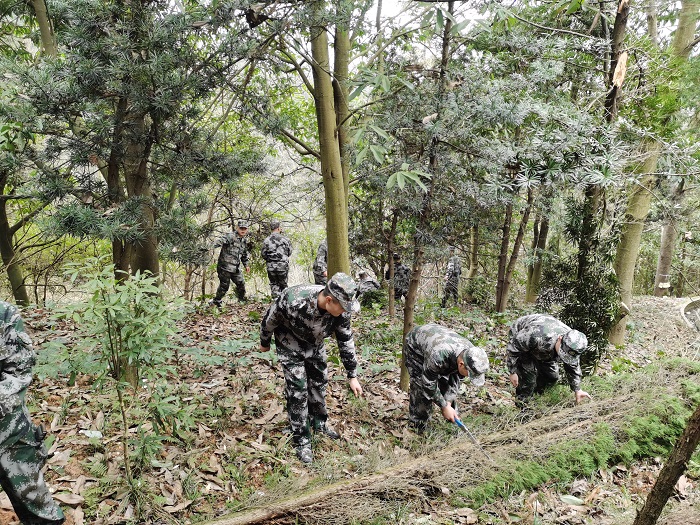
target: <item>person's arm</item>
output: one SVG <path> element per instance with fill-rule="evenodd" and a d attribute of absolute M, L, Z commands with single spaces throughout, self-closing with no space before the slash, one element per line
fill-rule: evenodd
<path fill-rule="evenodd" d="M 521 348 L 527 348 L 522 342 L 518 340 L 518 333 L 516 327 L 511 327 L 509 334 L 509 341 L 506 348 L 507 354 L 507 365 L 509 373 L 509 378 L 513 386 L 517 387 L 519 383 L 519 379 L 517 373 L 518 362 L 521 354 Z"/>
<path fill-rule="evenodd" d="M 241 241 L 242 247 L 241 245 L 242 250 L 240 258 L 241 262 L 246 269 L 247 270 L 249 270 L 249 267 L 248 260 L 249 262 L 248 245 L 245 237 L 243 237 Z"/>
<path fill-rule="evenodd" d="M 285 309 L 286 299 L 285 295 L 280 295 L 276 300 L 271 303 L 261 321 L 260 340 L 260 345 L 261 351 L 265 351 L 269 350 L 274 331 L 278 326 L 280 324 L 283 313 Z"/>
<path fill-rule="evenodd" d="M 579 361 L 575 367 L 562 362 L 570 387 L 575 396 L 575 401 L 577 405 L 585 398 L 591 399 L 591 395 L 581 389 L 581 383 L 582 373 Z"/>
<path fill-rule="evenodd" d="M 229 243 L 228 237 L 227 235 L 223 235 L 219 237 L 218 237 L 212 246 L 212 250 L 223 246 Z"/>
<path fill-rule="evenodd" d="M 344 314 L 339 318 L 340 322 L 334 331 L 338 345 L 341 359 L 346 370 L 350 388 L 354 394 L 358 397 L 362 396 L 363 390 L 357 377 L 357 361 L 353 334 L 351 326 L 351 318 L 349 314 Z"/>
<path fill-rule="evenodd" d="M 4 348 L 0 353 L 0 419 L 11 413 L 23 404 L 21 394 L 28 387 L 32 380 L 32 370 L 36 359 L 31 340 L 27 334 L 21 329 L 22 324 L 17 311 L 12 307 L 6 311 L 6 320 L 2 336 L 5 342 Z"/>

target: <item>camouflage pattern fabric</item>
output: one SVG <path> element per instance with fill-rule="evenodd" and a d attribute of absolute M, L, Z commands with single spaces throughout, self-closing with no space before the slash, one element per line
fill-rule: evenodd
<path fill-rule="evenodd" d="M 229 232 L 218 239 L 214 244 L 214 248 L 221 247 L 220 253 L 217 264 L 217 269 L 222 269 L 231 273 L 235 273 L 241 264 L 244 268 L 248 266 L 248 250 L 246 238 L 239 235 L 238 232 Z"/>
<path fill-rule="evenodd" d="M 466 349 L 476 347 L 469 341 L 455 332 L 437 324 L 427 324 L 421 326 L 417 326 L 407 334 L 405 342 L 406 365 L 410 378 L 409 407 L 409 421 L 419 428 L 424 427 L 435 403 L 441 409 L 451 403 L 456 409 L 456 402 L 462 377 L 458 373 L 457 357 Z"/>
<path fill-rule="evenodd" d="M 410 279 L 410 269 L 405 265 L 401 263 L 396 263 L 394 266 L 394 293 L 396 300 L 406 296 L 408 291 Z M 385 279 L 389 280 L 389 269 L 385 273 Z"/>
<path fill-rule="evenodd" d="M 349 378 L 356 377 L 357 363 L 350 316 L 347 312 L 335 317 L 318 307 L 317 300 L 324 287 L 317 285 L 301 285 L 288 288 L 270 305 L 261 322 L 260 345 L 268 348 L 274 335 L 276 350 L 285 375 L 285 394 L 289 421 L 296 445 L 302 443 L 310 437 L 309 418 L 316 424 L 325 422 L 327 418 L 325 395 L 327 380 L 327 363 L 324 339 L 334 333 L 339 346 L 340 356 Z"/>
<path fill-rule="evenodd" d="M 459 280 L 462 272 L 460 259 L 456 254 L 449 259 L 446 273 L 445 282 L 445 294 L 442 302 L 442 306 L 445 307 L 449 298 L 453 298 L 455 302 L 458 302 L 458 296 Z"/>
<path fill-rule="evenodd" d="M 324 239 L 318 248 L 317 255 L 313 265 L 314 281 L 316 285 L 325 285 L 327 282 L 327 275 L 323 275 L 327 270 L 327 240 Z"/>
<path fill-rule="evenodd" d="M 221 268 L 217 268 L 217 272 L 219 280 L 219 285 L 214 299 L 214 303 L 220 305 L 223 298 L 227 292 L 230 286 L 230 282 L 233 281 L 236 287 L 237 296 L 240 301 L 244 301 L 246 296 L 245 282 L 242 271 L 239 268 L 232 272 L 227 271 Z"/>
<path fill-rule="evenodd" d="M 521 317 L 514 321 L 510 329 L 509 340 L 507 347 L 507 361 L 509 373 L 518 375 L 518 386 L 516 390 L 516 397 L 521 400 L 531 396 L 535 392 L 540 392 L 557 382 L 559 377 L 558 366 L 558 357 L 555 347 L 558 338 L 571 330 L 568 326 L 550 315 L 542 314 L 532 314 Z M 579 361 L 573 366 L 562 362 L 571 391 L 579 391 L 582 375 Z"/>
<path fill-rule="evenodd" d="M 63 523 L 64 517 L 62 511 L 54 501 L 44 481 L 41 471 L 47 456 L 43 442 L 44 432 L 31 422 L 25 403 L 26 390 L 32 379 L 32 370 L 36 359 L 30 338 L 24 331 L 22 320 L 16 308 L 8 303 L 0 301 L 0 321 L 2 325 L 2 339 L 0 339 L 0 484 L 8 496 L 16 513 L 23 524 L 42 525 Z"/>
<path fill-rule="evenodd" d="M 292 252 L 292 245 L 290 240 L 277 232 L 274 232 L 264 240 L 262 245 L 261 254 L 266 263 L 272 298 L 275 299 L 287 286 L 289 266 L 289 258 Z"/>
<path fill-rule="evenodd" d="M 380 285 L 374 278 L 368 277 L 369 278 L 359 280 L 357 287 L 358 298 L 362 296 L 365 293 L 369 291 L 376 290 L 380 289 Z"/>

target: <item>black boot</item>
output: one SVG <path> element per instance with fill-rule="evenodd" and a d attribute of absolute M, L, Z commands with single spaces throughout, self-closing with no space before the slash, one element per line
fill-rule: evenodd
<path fill-rule="evenodd" d="M 314 432 L 324 434 L 331 439 L 336 440 L 340 438 L 340 434 L 333 429 L 333 428 L 329 426 L 326 420 L 314 419 L 313 428 Z"/>
<path fill-rule="evenodd" d="M 311 464 L 313 460 L 313 454 L 311 446 L 311 441 L 309 437 L 305 436 L 299 436 L 295 435 L 293 439 L 294 445 L 296 450 L 296 454 L 298 458 L 302 463 L 307 464 Z"/>

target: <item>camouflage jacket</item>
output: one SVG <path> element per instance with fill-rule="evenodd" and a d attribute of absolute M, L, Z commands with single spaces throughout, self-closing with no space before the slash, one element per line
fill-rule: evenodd
<path fill-rule="evenodd" d="M 292 246 L 291 241 L 280 233 L 274 232 L 264 240 L 261 250 L 262 257 L 266 262 L 267 270 L 273 272 L 287 272 L 289 268 L 289 258 L 292 252 Z"/>
<path fill-rule="evenodd" d="M 220 253 L 217 264 L 217 268 L 230 272 L 236 272 L 241 264 L 246 268 L 248 265 L 248 250 L 246 238 L 241 236 L 236 232 L 229 232 L 219 238 L 214 244 L 214 248 L 221 247 Z"/>
<path fill-rule="evenodd" d="M 399 290 L 406 294 L 408 290 L 410 281 L 410 270 L 405 264 L 399 263 L 394 265 L 394 289 Z M 385 273 L 385 279 L 389 280 L 389 269 Z"/>
<path fill-rule="evenodd" d="M 424 389 L 423 394 L 427 401 L 432 401 L 441 408 L 448 404 L 438 387 L 438 379 L 445 378 L 451 383 L 457 386 L 462 378 L 458 371 L 457 358 L 466 348 L 475 347 L 472 343 L 455 332 L 439 325 L 432 323 L 414 327 L 406 337 L 406 365 L 412 375 L 421 372 Z"/>
<path fill-rule="evenodd" d="M 0 449 L 16 442 L 30 428 L 30 421 L 24 403 L 26 391 L 32 380 L 32 369 L 36 361 L 36 357 L 31 340 L 24 330 L 22 320 L 16 307 L 0 300 L 0 321 L 1 325 L 0 342 Z"/>
<path fill-rule="evenodd" d="M 541 362 L 552 362 L 558 359 L 555 345 L 559 336 L 566 334 L 571 328 L 555 318 L 545 314 L 531 314 L 516 319 L 511 326 L 509 336 L 509 342 L 507 346 L 507 362 L 510 375 L 516 373 L 519 360 L 529 358 Z M 575 367 L 562 362 L 570 386 L 573 391 L 579 390 L 582 376 L 579 362 Z"/>
<path fill-rule="evenodd" d="M 341 359 L 346 370 L 348 378 L 356 377 L 357 363 L 350 314 L 344 313 L 336 317 L 325 311 L 318 308 L 317 301 L 319 293 L 325 289 L 323 285 L 299 285 L 288 288 L 271 304 L 263 318 L 261 325 L 260 342 L 263 347 L 269 347 L 273 334 L 278 344 L 278 352 L 282 350 L 279 347 L 279 340 L 282 335 L 296 347 L 288 350 L 297 351 L 316 351 L 322 347 L 324 339 L 334 333 L 338 343 Z"/>
<path fill-rule="evenodd" d="M 313 265 L 313 274 L 321 275 L 327 271 L 327 240 L 324 239 L 318 248 L 317 255 Z"/>
<path fill-rule="evenodd" d="M 449 260 L 446 273 L 446 280 L 453 282 L 458 282 L 462 271 L 461 266 L 461 262 L 458 256 L 454 254 Z"/>

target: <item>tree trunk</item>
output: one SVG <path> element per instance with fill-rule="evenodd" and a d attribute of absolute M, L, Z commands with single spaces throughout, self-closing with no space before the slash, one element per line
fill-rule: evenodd
<path fill-rule="evenodd" d="M 432 136 L 430 143 L 428 171 L 432 175 L 420 210 L 414 249 L 414 262 L 408 291 L 405 302 L 404 313 L 403 340 L 414 327 L 414 310 L 417 299 L 417 293 L 422 273 L 424 253 L 423 242 L 420 233 L 428 230 L 432 213 L 432 192 L 437 176 L 439 140 L 437 136 Z M 439 87 L 437 97 L 437 121 L 441 119 L 442 107 L 442 101 L 446 87 L 446 71 L 450 55 L 450 33 L 453 25 L 451 17 L 446 20 L 442 40 Z M 402 353 L 400 387 L 403 391 L 408 391 L 409 385 L 409 377 L 405 362 L 405 347 Z M 454 12 L 454 1 L 449 1 L 448 6 L 448 11 L 451 16 Z"/>
<path fill-rule="evenodd" d="M 388 312 L 390 319 L 393 319 L 395 315 L 395 296 L 393 283 L 394 275 L 394 269 L 393 254 L 395 251 L 395 239 L 398 216 L 397 211 L 393 209 L 392 216 L 392 220 L 390 230 L 387 236 L 387 254 L 389 278 L 389 282 L 388 291 L 389 295 Z"/>
<path fill-rule="evenodd" d="M 7 200 L 3 198 L 5 188 L 8 174 L 3 172 L 0 176 L 0 255 L 5 266 L 15 302 L 21 306 L 25 306 L 29 304 L 28 292 L 25 284 L 24 273 L 18 261 L 18 255 L 14 248 L 13 241 L 14 234 L 9 224 L 9 220 L 7 214 Z"/>
<path fill-rule="evenodd" d="M 503 304 L 503 292 L 505 285 L 505 280 L 507 261 L 508 249 L 511 225 L 513 206 L 510 201 L 506 206 L 502 229 L 502 236 L 498 260 L 497 284 L 496 293 L 496 312 L 502 312 L 506 310 Z"/>
<path fill-rule="evenodd" d="M 347 203 L 343 170 L 336 128 L 336 115 L 334 107 L 334 92 L 330 72 L 327 29 L 318 21 L 325 2 L 317 0 L 313 2 L 314 12 L 314 24 L 311 30 L 311 45 L 313 62 L 314 95 L 321 159 L 321 168 L 325 194 L 326 217 L 328 250 L 328 277 L 339 271 L 350 273 L 348 236 Z"/>
<path fill-rule="evenodd" d="M 685 186 L 685 179 L 681 179 L 674 189 L 670 201 L 670 207 L 669 215 L 662 228 L 661 238 L 654 287 L 654 296 L 665 296 L 670 288 L 668 286 L 660 287 L 661 283 L 670 283 L 670 277 L 672 261 L 677 243 L 678 234 L 676 216 L 674 210 L 678 209 L 683 199 Z"/>
<path fill-rule="evenodd" d="M 621 299 L 628 307 L 632 304 L 632 291 L 634 279 L 634 272 L 639 251 L 641 237 L 645 221 L 651 206 L 652 190 L 656 183 L 657 177 L 654 173 L 661 150 L 661 143 L 654 141 L 646 143 L 645 152 L 646 158 L 642 166 L 641 173 L 644 174 L 640 181 L 631 188 L 624 222 L 614 262 L 614 269 L 620 283 Z M 626 328 L 626 320 L 624 316 L 612 329 L 609 335 L 610 342 L 617 345 L 623 345 Z"/>
<path fill-rule="evenodd" d="M 654 141 L 646 144 L 646 158 L 641 173 L 647 174 L 634 189 L 629 197 L 626 223 L 623 227 L 622 235 L 616 255 L 614 266 L 620 281 L 622 299 L 631 309 L 631 295 L 636 262 L 643 225 L 649 211 L 651 198 L 650 190 L 656 182 L 655 172 L 658 158 L 662 147 L 661 143 Z M 687 60 L 697 23 L 697 16 L 700 11 L 700 3 L 695 0 L 682 0 L 678 26 L 673 38 L 671 51 L 674 58 L 671 65 L 675 66 Z M 623 317 L 612 330 L 609 336 L 610 343 L 621 345 L 624 341 L 626 328 L 626 323 Z M 671 114 L 663 117 L 670 118 Z"/>
<path fill-rule="evenodd" d="M 516 235 L 512 252 L 505 272 L 501 294 L 500 305 L 502 309 L 497 311 L 501 313 L 505 312 L 507 306 L 511 279 L 519 254 L 523 241 L 525 232 L 534 200 L 534 193 L 532 189 L 528 189 L 527 203 L 522 215 L 518 231 Z"/>
<path fill-rule="evenodd" d="M 637 515 L 633 525 L 655 525 L 674 488 L 680 477 L 686 469 L 692 455 L 700 442 L 700 404 L 690 418 L 684 431 L 676 443 L 668 459 L 660 472 L 658 477 L 641 510 Z"/>
<path fill-rule="evenodd" d="M 528 271 L 528 277 L 526 289 L 526 302 L 531 303 L 535 303 L 538 298 L 542 271 L 542 255 L 546 247 L 549 227 L 549 219 L 545 216 L 541 216 L 536 220 L 535 225 L 534 237 L 532 247 L 534 260 Z"/>
<path fill-rule="evenodd" d="M 44 53 L 55 58 L 57 51 L 55 39 L 48 13 L 45 1 L 43 0 L 31 0 L 31 3 L 40 31 L 42 46 Z"/>
<path fill-rule="evenodd" d="M 471 280 L 476 276 L 478 269 L 478 252 L 479 232 L 478 225 L 473 225 L 470 229 L 470 240 L 469 263 L 469 269 L 467 274 L 466 279 Z"/>

